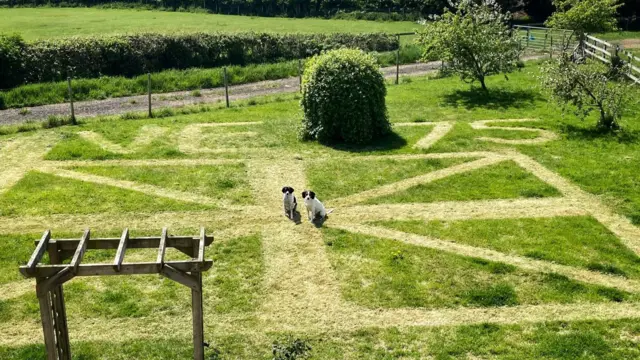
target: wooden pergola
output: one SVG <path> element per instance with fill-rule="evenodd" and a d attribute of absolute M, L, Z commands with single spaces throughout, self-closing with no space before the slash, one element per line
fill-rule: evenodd
<path fill-rule="evenodd" d="M 26 278 L 36 278 L 36 290 L 39 302 L 47 356 L 47 360 L 70 360 L 71 356 L 64 297 L 63 284 L 77 276 L 101 276 L 147 274 L 158 274 L 191 288 L 192 304 L 194 359 L 204 360 L 204 352 L 202 277 L 201 273 L 211 268 L 213 261 L 205 259 L 205 248 L 213 242 L 213 237 L 206 235 L 205 229 L 201 227 L 199 236 L 171 236 L 165 227 L 159 237 L 144 237 L 130 238 L 128 229 L 124 230 L 120 238 L 104 238 L 90 239 L 90 229 L 85 230 L 80 239 L 52 239 L 50 230 L 45 231 L 41 239 L 36 242 L 36 248 L 26 265 L 20 267 L 20 271 Z M 115 259 L 112 264 L 83 264 L 82 261 L 87 249 L 116 249 Z M 158 250 L 156 262 L 124 262 L 126 249 L 154 248 Z M 166 248 L 174 248 L 189 256 L 191 260 L 175 261 L 165 261 Z M 49 264 L 40 263 L 46 251 L 49 256 Z"/>

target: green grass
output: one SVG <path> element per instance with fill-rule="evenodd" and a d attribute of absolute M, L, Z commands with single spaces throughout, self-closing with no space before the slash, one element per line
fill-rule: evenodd
<path fill-rule="evenodd" d="M 396 127 L 395 134 L 367 148 L 339 145 L 331 147 L 296 140 L 296 129 L 302 117 L 296 95 L 274 96 L 229 109 L 215 109 L 186 115 L 172 112 L 149 120 L 135 116 L 102 118 L 48 130 L 58 138 L 47 158 L 54 160 L 93 159 L 149 159 L 242 157 L 263 161 L 285 155 L 291 161 L 316 161 L 318 157 L 424 153 L 429 152 L 519 150 L 586 191 L 595 194 L 619 213 L 640 222 L 640 184 L 637 180 L 637 163 L 640 152 L 640 107 L 634 103 L 625 117 L 624 131 L 613 134 L 594 132 L 595 117 L 583 122 L 558 110 L 537 87 L 538 68 L 529 64 L 522 71 L 509 75 L 509 82 L 499 75 L 488 79 L 489 93 L 477 92 L 456 78 L 429 79 L 420 77 L 388 88 L 387 101 L 391 122 L 456 120 L 454 130 L 429 150 L 413 149 L 413 144 L 430 131 L 429 127 Z M 354 331 L 304 329 L 290 333 L 272 331 L 259 320 L 268 289 L 264 289 L 263 275 L 275 263 L 265 263 L 259 236 L 217 240 L 208 252 L 216 264 L 205 276 L 205 338 L 228 359 L 271 359 L 271 343 L 291 334 L 309 341 L 315 359 L 470 359 L 639 359 L 640 321 L 630 320 L 524 323 L 512 325 L 485 324 L 435 327 L 367 328 Z M 559 275 L 528 272 L 510 265 L 455 255 L 394 241 L 326 230 L 326 252 L 335 271 L 326 276 L 336 276 L 344 297 L 369 308 L 429 307 L 438 308 L 512 306 L 518 304 L 624 302 L 632 306 L 639 295 L 581 283 Z M 427 231 L 447 239 L 637 279 L 637 258 L 591 218 L 573 218 L 427 223 L 392 223 L 402 230 Z M 189 318 L 189 293 L 185 287 L 172 288 L 160 278 L 142 276 L 107 288 L 102 279 L 73 279 L 67 286 L 70 324 L 81 331 L 83 322 L 138 323 Z M 194 204 L 173 203 L 127 191 L 33 173 L 0 197 L 0 210 L 15 215 L 38 215 L 129 211 L 132 218 L 141 212 L 194 209 Z M 192 357 L 190 332 L 161 333 L 158 338 L 138 338 L 121 341 L 88 341 L 72 331 L 74 357 L 86 359 L 184 359 Z M 486 169 L 472 182 L 459 177 L 453 186 L 433 189 L 451 199 L 478 198 L 479 188 L 498 197 L 554 196 L 558 193 L 507 162 Z M 206 148 L 271 146 L 268 153 L 191 155 L 179 152 L 177 138 L 188 124 L 231 121 L 264 121 L 264 126 L 206 130 Z M 436 164 L 374 164 L 375 172 L 356 162 L 350 171 L 327 164 L 327 174 L 344 173 L 348 179 L 335 176 L 343 188 L 360 189 L 381 184 L 414 171 L 427 171 Z M 507 145 L 478 141 L 477 137 L 527 138 L 530 134 L 498 130 L 474 131 L 468 123 L 476 120 L 538 118 L 543 121 L 517 125 L 540 128 L 558 133 L 558 140 L 540 145 Z M 27 260 L 39 234 L 5 234 L 0 234 L 0 282 L 6 290 L 20 277 L 16 268 Z M 141 128 L 152 123 L 169 129 L 164 137 L 132 154 L 113 154 L 79 138 L 77 131 L 94 131 L 122 146 L 131 145 Z M 28 323 L 38 325 L 38 311 L 34 293 L 0 302 L 0 323 L 12 326 Z M 198 181 L 194 188 L 215 195 L 219 190 L 214 180 L 188 176 L 171 184 L 171 178 L 102 167 L 105 175 L 117 173 L 181 190 L 184 182 Z M 38 337 L 35 344 L 0 346 L 0 359 L 43 359 L 43 348 Z M 87 261 L 111 261 L 112 254 L 88 251 Z M 204 224 L 214 232 L 234 225 L 213 220 Z M 258 135 L 240 141 L 229 133 L 252 130 Z M 0 136 L 1 143 L 32 134 Z M 318 184 L 323 193 L 333 196 L 329 186 Z M 456 191 L 466 180 L 469 186 L 466 193 Z M 122 231 L 104 223 L 104 231 Z M 296 228 L 304 235 L 307 223 Z M 190 233 L 181 229 L 171 229 L 177 234 Z M 505 177 L 514 184 L 498 183 Z M 297 316 L 298 307 L 286 315 Z M 136 329 L 122 328 L 133 334 Z M 215 358 L 208 348 L 208 358 Z"/>
<path fill-rule="evenodd" d="M 130 212 L 156 212 L 195 210 L 211 208 L 209 206 L 193 203 L 189 203 L 147 195 L 134 191 L 104 185 L 94 184 L 76 180 L 63 178 L 38 172 L 30 172 L 12 188 L 0 197 L 0 213 L 4 216 L 30 215 L 71 214 L 85 214 L 109 212 L 113 213 Z"/>
<path fill-rule="evenodd" d="M 554 218 L 444 221 L 385 221 L 378 224 L 397 230 L 454 241 L 474 246 L 493 249 L 505 253 L 511 253 L 566 265 L 580 267 L 611 274 L 636 278 L 640 276 L 640 257 L 626 247 L 607 229 L 591 217 L 558 217 Z"/>
<path fill-rule="evenodd" d="M 561 195 L 556 189 L 546 184 L 521 168 L 512 161 L 502 163 L 441 179 L 430 183 L 417 185 L 405 191 L 400 192 L 373 199 L 366 201 L 370 204 L 393 203 L 432 202 L 439 201 L 457 201 L 495 199 L 526 198 L 535 198 L 556 196 Z"/>
<path fill-rule="evenodd" d="M 214 243 L 213 254 L 214 268 L 205 275 L 203 284 L 210 299 L 207 303 L 207 307 L 213 308 L 216 313 L 231 313 L 254 312 L 259 305 L 262 297 L 262 277 L 265 272 L 261 237 L 257 235 L 252 235 L 233 239 L 225 242 Z"/>
<path fill-rule="evenodd" d="M 292 335 L 305 339 L 312 348 L 311 354 L 313 359 L 462 359 L 470 358 L 581 360 L 599 359 L 604 360 L 633 359 L 640 355 L 634 336 L 640 335 L 640 322 L 635 319 L 612 321 L 594 321 L 548 322 L 536 324 L 509 325 L 479 324 L 458 326 L 391 328 L 387 329 L 371 328 L 353 332 L 325 333 L 295 333 Z M 191 340 L 184 337 L 180 339 L 163 339 L 159 341 L 152 339 L 128 340 L 115 346 L 109 342 L 92 342 L 78 341 L 72 343 L 72 351 L 76 357 L 83 359 L 101 359 L 110 360 L 121 359 L 124 353 L 129 357 L 144 360 L 162 360 L 185 359 L 192 357 Z M 270 333 L 266 338 L 259 338 L 236 335 L 217 335 L 211 338 L 211 346 L 221 352 L 222 358 L 241 359 L 272 359 L 271 344 L 287 335 L 282 333 Z M 15 347 L 0 347 L 0 359 L 44 359 L 44 345 L 24 345 Z M 206 349 L 206 356 L 213 359 L 213 349 Z"/>
<path fill-rule="evenodd" d="M 560 275 L 536 273 L 520 270 L 512 266 L 405 244 L 395 241 L 354 234 L 339 230 L 329 229 L 324 231 L 326 247 L 333 267 L 337 271 L 343 298 L 371 308 L 399 308 L 406 307 L 437 308 L 463 306 L 478 307 L 510 306 L 520 304 L 527 304 L 616 301 L 621 292 L 615 290 L 611 293 L 603 288 L 578 282 Z M 624 298 L 632 295 L 621 293 Z"/>
<path fill-rule="evenodd" d="M 372 160 L 365 162 L 359 161 L 331 160 L 313 163 L 307 169 L 307 177 L 310 188 L 322 195 L 322 199 L 330 199 L 353 194 L 397 181 L 466 162 L 469 158 L 460 158 L 456 159 L 432 159 L 410 160 L 394 160 L 390 159 Z M 327 174 L 333 174 L 329 178 Z"/>
<path fill-rule="evenodd" d="M 384 32 L 395 33 L 412 31 L 419 26 L 410 22 L 390 22 L 329 20 L 313 18 L 298 19 L 290 18 L 271 18 L 225 15 L 171 12 L 84 8 L 0 8 L 0 15 L 4 20 L 0 25 L 0 33 L 20 33 L 26 40 L 45 39 L 69 36 L 81 36 L 149 32 L 171 33 L 176 32 L 206 32 L 217 31 L 232 32 L 255 31 L 320 33 L 347 32 L 357 33 L 366 32 Z"/>
<path fill-rule="evenodd" d="M 621 31 L 617 32 L 613 32 L 597 34 L 593 35 L 601 39 L 609 41 L 612 41 L 628 39 L 639 39 L 640 37 L 640 31 Z"/>
<path fill-rule="evenodd" d="M 75 171 L 158 186 L 186 192 L 198 193 L 217 199 L 229 200 L 235 204 L 249 204 L 253 202 L 247 179 L 246 164 L 227 164 L 215 166 L 154 166 L 138 167 L 98 166 L 76 167 Z"/>

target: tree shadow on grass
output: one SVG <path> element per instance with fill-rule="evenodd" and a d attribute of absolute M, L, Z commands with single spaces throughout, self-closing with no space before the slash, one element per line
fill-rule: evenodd
<path fill-rule="evenodd" d="M 532 90 L 525 90 L 519 89 L 515 90 L 497 89 L 492 89 L 485 91 L 479 88 L 475 88 L 468 90 L 458 90 L 443 96 L 443 105 L 455 108 L 462 107 L 466 109 L 484 108 L 489 109 L 521 108 L 532 105 L 535 100 L 539 99 L 539 94 Z"/>
<path fill-rule="evenodd" d="M 583 141 L 602 140 L 606 140 L 622 144 L 636 143 L 640 138 L 640 131 L 634 130 L 625 130 L 625 129 L 613 131 L 595 126 L 578 126 L 571 124 L 565 124 L 560 127 L 560 131 L 564 134 L 568 140 L 579 140 Z"/>
<path fill-rule="evenodd" d="M 359 145 L 343 143 L 329 143 L 321 142 L 321 144 L 336 150 L 356 153 L 367 152 L 386 151 L 399 149 L 405 147 L 407 144 L 407 140 L 395 132 L 391 132 L 391 133 L 381 138 L 376 140 L 371 144 L 363 145 Z"/>

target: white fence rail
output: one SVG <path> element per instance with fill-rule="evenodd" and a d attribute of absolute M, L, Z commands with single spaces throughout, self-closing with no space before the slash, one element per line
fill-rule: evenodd
<path fill-rule="evenodd" d="M 582 50 L 585 56 L 593 58 L 605 63 L 611 64 L 614 57 L 620 58 L 624 65 L 624 74 L 633 81 L 638 84 L 640 84 L 640 59 L 629 52 L 623 49 L 619 45 L 615 45 L 605 41 L 589 35 L 586 35 L 582 43 Z"/>

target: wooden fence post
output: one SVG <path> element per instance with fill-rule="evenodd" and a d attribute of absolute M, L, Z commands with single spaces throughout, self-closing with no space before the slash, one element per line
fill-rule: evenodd
<path fill-rule="evenodd" d="M 398 44 L 398 48 L 396 52 L 396 75 L 395 84 L 398 85 L 399 83 L 399 67 L 400 41 L 400 35 L 397 35 Z"/>
<path fill-rule="evenodd" d="M 152 112 L 152 106 L 151 87 L 151 75 L 152 74 L 148 73 L 148 116 L 149 118 L 153 117 Z"/>
<path fill-rule="evenodd" d="M 67 78 L 68 86 L 68 92 L 70 104 L 71 116 L 71 120 L 73 125 L 77 125 L 76 119 L 75 116 L 73 98 L 73 93 L 71 85 L 71 77 L 69 77 Z"/>
<path fill-rule="evenodd" d="M 230 107 L 228 89 L 227 68 L 225 66 L 223 69 L 223 74 L 225 90 L 226 106 L 228 108 Z"/>

